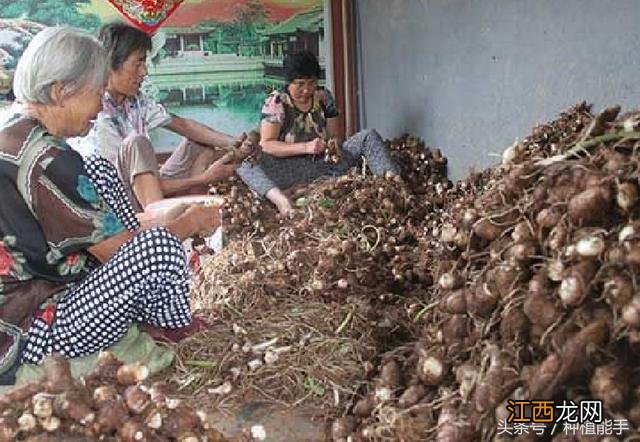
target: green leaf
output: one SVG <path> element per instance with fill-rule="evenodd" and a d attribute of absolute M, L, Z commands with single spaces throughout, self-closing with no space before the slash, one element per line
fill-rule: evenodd
<path fill-rule="evenodd" d="M 338 349 L 338 353 L 342 354 L 340 355 L 345 355 L 353 351 L 352 345 L 348 343 L 343 343 Z"/>
<path fill-rule="evenodd" d="M 309 391 L 313 394 L 317 396 L 323 396 L 326 391 L 324 387 L 320 381 L 313 377 L 309 376 L 305 378 L 303 385 L 305 389 Z"/>
<path fill-rule="evenodd" d="M 345 236 L 349 234 L 351 229 L 350 228 L 348 224 L 341 224 L 337 230 L 337 233 L 342 236 Z"/>
<path fill-rule="evenodd" d="M 205 368 L 215 367 L 217 365 L 217 361 L 201 360 L 188 360 L 186 361 L 185 362 L 185 366 L 186 365 Z"/>
<path fill-rule="evenodd" d="M 308 201 L 307 200 L 305 197 L 300 197 L 296 199 L 295 202 L 296 207 L 302 207 L 306 206 Z"/>
<path fill-rule="evenodd" d="M 337 202 L 333 199 L 328 197 L 320 201 L 319 205 L 323 208 L 328 209 L 332 208 L 335 204 Z"/>

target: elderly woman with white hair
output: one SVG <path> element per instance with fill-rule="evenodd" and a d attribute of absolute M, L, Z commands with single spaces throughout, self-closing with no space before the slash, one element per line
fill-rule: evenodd
<path fill-rule="evenodd" d="M 73 28 L 47 28 L 32 40 L 19 62 L 14 76 L 14 90 L 18 105 L 15 113 L 0 129 L 0 269 L 0 383 L 11 383 L 17 366 L 22 362 L 39 363 L 47 354 L 55 352 L 69 358 L 86 355 L 110 346 L 123 337 L 132 321 L 164 328 L 178 328 L 188 326 L 192 320 L 189 305 L 190 275 L 181 240 L 193 234 L 212 232 L 219 223 L 219 208 L 200 205 L 190 207 L 182 214 L 162 227 L 141 230 L 123 187 L 110 163 L 96 158 L 85 160 L 65 143 L 64 138 L 87 135 L 91 121 L 99 111 L 108 68 L 104 50 L 94 37 Z"/>

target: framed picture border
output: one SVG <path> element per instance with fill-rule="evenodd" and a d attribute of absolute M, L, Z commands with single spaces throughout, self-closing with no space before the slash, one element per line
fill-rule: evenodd
<path fill-rule="evenodd" d="M 331 35 L 331 59 L 333 86 L 333 90 L 338 107 L 342 110 L 340 117 L 340 124 L 346 136 L 350 136 L 359 130 L 357 83 L 355 15 L 353 0 L 328 0 Z"/>

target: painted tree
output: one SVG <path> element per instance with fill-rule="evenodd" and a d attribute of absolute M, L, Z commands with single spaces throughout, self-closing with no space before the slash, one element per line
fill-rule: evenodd
<path fill-rule="evenodd" d="M 239 42 L 238 53 L 245 55 L 257 55 L 260 53 L 259 30 L 264 28 L 269 15 L 269 10 L 266 8 L 261 0 L 251 0 L 247 3 L 236 8 L 234 15 L 234 24 L 238 34 Z"/>
<path fill-rule="evenodd" d="M 241 24 L 257 26 L 264 25 L 268 19 L 270 11 L 265 7 L 261 0 L 251 0 L 243 6 L 240 6 L 236 9 L 234 14 L 235 22 Z"/>
<path fill-rule="evenodd" d="M 0 6 L 3 18 L 22 18 L 38 22 L 47 25 L 69 25 L 89 30 L 93 30 L 100 25 L 100 20 L 96 15 L 82 13 L 78 10 L 82 5 L 90 3 L 90 0 L 0 0 Z"/>

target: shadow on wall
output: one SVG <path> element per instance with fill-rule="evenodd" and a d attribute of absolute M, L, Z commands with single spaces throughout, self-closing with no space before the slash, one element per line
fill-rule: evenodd
<path fill-rule="evenodd" d="M 420 109 L 410 106 L 404 106 L 400 115 L 398 117 L 398 123 L 400 130 L 395 133 L 408 133 L 412 135 L 420 135 L 424 137 L 426 134 L 417 133 L 423 131 L 430 126 L 429 113 L 425 112 L 425 108 Z"/>

